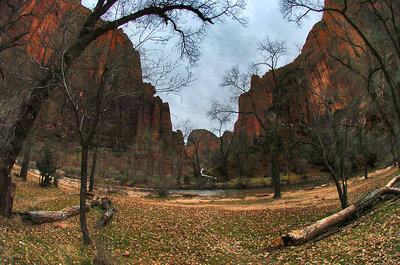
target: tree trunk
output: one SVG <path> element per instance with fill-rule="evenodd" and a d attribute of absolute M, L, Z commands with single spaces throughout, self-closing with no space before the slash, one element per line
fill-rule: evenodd
<path fill-rule="evenodd" d="M 364 145 L 362 135 L 362 130 L 361 128 L 358 134 L 359 139 L 359 143 L 360 145 L 362 156 L 363 154 L 364 164 L 364 176 L 366 180 L 368 177 L 368 163 L 367 152 Z"/>
<path fill-rule="evenodd" d="M 0 178 L 0 214 L 5 217 L 11 217 L 12 212 L 13 202 L 15 194 L 15 188 L 16 188 L 15 184 L 11 182 L 11 177 L 7 176 L 7 178 Z"/>
<path fill-rule="evenodd" d="M 88 153 L 88 145 L 83 143 L 82 146 L 81 168 L 81 177 L 80 198 L 80 224 L 81 230 L 83 237 L 83 242 L 85 245 L 89 245 L 93 242 L 92 241 L 89 235 L 86 219 L 86 211 L 81 209 L 85 209 L 86 203 L 87 180 L 87 175 Z"/>
<path fill-rule="evenodd" d="M 344 209 L 348 206 L 347 197 L 347 193 L 346 195 L 344 190 L 343 190 L 339 180 L 336 174 L 335 175 L 334 177 L 332 174 L 332 177 L 334 180 L 335 185 L 337 189 L 338 194 L 340 202 L 341 202 L 341 208 Z"/>
<path fill-rule="evenodd" d="M 193 173 L 195 175 L 193 176 L 197 178 L 201 176 L 201 172 L 200 172 L 201 170 L 198 163 L 196 161 L 192 161 Z"/>
<path fill-rule="evenodd" d="M 340 172 L 343 195 L 342 209 L 346 208 L 348 206 L 348 202 L 347 181 L 347 174 L 348 176 L 347 167 L 345 161 L 348 157 L 347 156 L 348 136 L 348 127 L 345 127 L 344 137 L 344 141 L 341 149 L 338 149 L 340 153 Z"/>
<path fill-rule="evenodd" d="M 323 154 L 323 158 L 324 164 L 327 168 L 334 182 L 337 189 L 338 194 L 341 204 L 342 209 L 344 209 L 348 206 L 347 203 L 347 194 L 345 195 L 343 194 L 344 192 L 341 185 L 338 177 L 336 173 L 330 165 L 325 156 Z"/>
<path fill-rule="evenodd" d="M 272 152 L 273 152 L 272 159 L 272 167 L 271 172 L 272 170 L 272 176 L 274 192 L 273 198 L 281 198 L 281 186 L 280 179 L 279 160 L 279 149 L 276 143 L 274 149 Z"/>
<path fill-rule="evenodd" d="M 354 204 L 346 208 L 339 212 L 320 220 L 309 226 L 301 230 L 296 230 L 292 231 L 286 235 L 279 237 L 271 243 L 270 247 L 282 247 L 292 245 L 298 245 L 308 241 L 313 238 L 324 233 L 330 228 L 336 225 L 341 223 L 346 220 L 350 219 L 357 215 L 362 211 L 372 206 L 374 202 L 384 195 L 391 194 L 400 195 L 400 188 L 393 188 L 396 182 L 400 181 L 400 177 L 398 176 L 393 179 L 384 187 L 376 190 Z"/>
<path fill-rule="evenodd" d="M 23 154 L 23 161 L 21 165 L 20 174 L 20 176 L 24 182 L 25 181 L 27 180 L 27 175 L 29 167 L 30 157 L 32 144 L 32 140 L 30 136 L 29 135 L 25 141 L 25 144 Z"/>
<path fill-rule="evenodd" d="M 50 86 L 46 86 L 51 78 L 50 74 L 44 78 L 39 82 L 38 87 L 46 87 L 44 88 L 38 88 L 33 90 L 27 100 L 23 102 L 19 108 L 20 112 L 18 114 L 5 139 L 4 139 L 0 148 L 0 214 L 5 217 L 10 217 L 13 203 L 13 196 L 12 191 L 16 189 L 11 183 L 11 179 L 10 174 L 17 157 L 21 150 L 23 143 L 27 136 L 29 130 L 34 123 L 35 119 L 43 104 L 47 99 L 49 94 L 47 93 L 53 88 Z"/>
<path fill-rule="evenodd" d="M 98 148 L 98 144 L 96 144 L 92 160 L 92 164 L 90 176 L 89 185 L 89 191 L 92 192 L 94 187 L 94 181 L 96 166 L 97 158 Z"/>

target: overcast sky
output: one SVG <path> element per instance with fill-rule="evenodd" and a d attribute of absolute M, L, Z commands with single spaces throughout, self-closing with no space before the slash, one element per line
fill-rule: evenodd
<path fill-rule="evenodd" d="M 159 95 L 164 101 L 169 103 L 173 125 L 175 128 L 180 120 L 184 120 L 189 119 L 195 128 L 199 128 L 212 129 L 213 126 L 207 116 L 207 111 L 209 107 L 211 99 L 218 99 L 222 100 L 227 97 L 227 91 L 218 86 L 225 72 L 235 65 L 239 65 L 245 68 L 251 63 L 257 61 L 258 55 L 257 46 L 257 42 L 268 36 L 272 39 L 278 39 L 286 41 L 288 45 L 289 51 L 288 57 L 281 61 L 285 64 L 291 62 L 298 54 L 298 46 L 302 47 L 310 30 L 314 24 L 320 20 L 320 16 L 316 15 L 311 17 L 303 23 L 300 29 L 296 24 L 287 22 L 283 19 L 279 9 L 279 0 L 248 0 L 248 6 L 243 15 L 249 19 L 248 27 L 244 28 L 236 22 L 229 20 L 224 24 L 218 24 L 211 27 L 202 45 L 201 51 L 202 55 L 197 67 L 192 70 L 197 79 L 191 87 L 186 88 L 181 92 L 180 96 L 171 94 L 168 95 L 160 93 Z M 94 0 L 86 0 L 81 2 L 88 6 Z"/>

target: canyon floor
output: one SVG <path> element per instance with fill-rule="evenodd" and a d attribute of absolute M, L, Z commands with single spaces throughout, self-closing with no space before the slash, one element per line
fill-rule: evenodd
<path fill-rule="evenodd" d="M 92 264 L 97 252 L 103 252 L 112 259 L 114 264 L 302 264 L 358 264 L 363 263 L 398 264 L 400 257 L 400 209 L 398 200 L 389 200 L 335 233 L 317 241 L 309 242 L 304 245 L 275 250 L 267 247 L 274 238 L 293 229 L 301 228 L 339 210 L 339 203 L 334 185 L 330 184 L 309 189 L 303 189 L 282 193 L 282 199 L 274 200 L 271 195 L 262 197 L 250 196 L 242 198 L 219 198 L 201 197 L 185 198 L 180 195 L 162 199 L 150 196 L 146 193 L 129 188 L 121 188 L 121 193 L 110 193 L 105 190 L 99 190 L 98 194 L 110 196 L 118 211 L 111 223 L 103 231 L 96 228 L 96 221 L 102 211 L 94 210 L 88 212 L 89 229 L 95 242 L 91 247 L 82 246 L 78 215 L 65 221 L 39 225 L 32 225 L 24 222 L 16 215 L 10 219 L 0 218 L 0 264 Z M 58 188 L 39 188 L 36 174 L 30 172 L 27 183 L 15 178 L 17 192 L 14 204 L 14 211 L 57 210 L 79 204 L 79 194 L 76 182 L 67 180 L 61 182 Z M 373 172 L 366 181 L 362 176 L 349 180 L 349 200 L 353 202 L 379 187 L 383 186 L 397 173 L 397 169 L 389 168 Z"/>

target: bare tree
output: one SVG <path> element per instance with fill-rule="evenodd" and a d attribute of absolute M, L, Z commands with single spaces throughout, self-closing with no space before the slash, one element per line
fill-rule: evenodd
<path fill-rule="evenodd" d="M 225 111 L 224 112 L 220 111 L 220 105 L 217 101 L 213 100 L 211 106 L 208 111 L 208 115 L 212 122 L 214 122 L 216 127 L 214 130 L 217 134 L 219 142 L 219 147 L 217 153 L 217 157 L 220 162 L 221 169 L 223 176 L 225 180 L 229 180 L 228 158 L 231 154 L 231 149 L 233 142 L 235 138 L 235 133 L 231 134 L 225 133 L 226 127 L 230 123 L 232 118 L 233 112 Z"/>
<path fill-rule="evenodd" d="M 27 2 L 21 1 L 0 0 L 0 54 L 13 47 L 20 45 L 23 38 L 28 32 L 26 28 L 28 22 L 26 19 L 32 15 L 30 13 L 26 12 Z M 21 146 L 17 152 L 8 153 L 3 150 L 7 148 L 6 145 L 10 148 L 10 142 L 2 141 L 2 146 L 0 149 L 1 156 L 0 163 L 6 167 L 0 168 L 0 214 L 3 216 L 10 216 L 13 204 L 15 188 L 15 184 L 12 183 L 10 175 L 11 170 L 17 156 L 21 148 Z M 1 64 L 0 67 L 0 88 L 4 89 L 3 85 L 4 85 L 5 76 Z M 5 114 L 1 119 L 4 119 L 6 124 L 10 123 L 9 119 L 13 119 L 14 115 Z M 7 134 L 13 133 L 13 131 L 9 131 L 3 138 L 7 138 Z M 23 139 L 19 144 L 22 146 Z"/>
<path fill-rule="evenodd" d="M 182 132 L 182 135 L 185 142 L 187 142 L 188 138 L 188 137 L 193 130 L 193 126 L 192 122 L 188 119 L 184 120 L 179 120 L 177 123 L 177 124 L 176 128 Z"/>
<path fill-rule="evenodd" d="M 272 143 L 272 177 L 274 189 L 274 198 L 281 198 L 280 181 L 280 158 L 283 139 L 280 131 L 282 119 L 281 109 L 282 109 L 283 102 L 282 98 L 283 96 L 280 85 L 280 81 L 277 76 L 276 70 L 281 57 L 286 55 L 287 49 L 285 42 L 278 40 L 273 41 L 267 37 L 264 41 L 258 43 L 259 49 L 262 55 L 263 59 L 259 64 L 267 66 L 272 76 L 272 85 L 269 92 L 272 94 L 272 114 L 271 119 L 268 121 L 269 125 L 267 136 Z"/>
<path fill-rule="evenodd" d="M 189 155 L 191 160 L 193 171 L 194 178 L 195 177 L 200 177 L 201 175 L 201 168 L 200 153 L 199 155 L 200 149 L 200 143 L 204 137 L 206 135 L 204 134 L 201 135 L 197 134 L 190 134 L 188 137 L 188 146 L 193 146 L 193 153 Z"/>
<path fill-rule="evenodd" d="M 233 161 L 233 169 L 237 172 L 239 180 L 244 177 L 245 172 L 244 167 L 245 169 L 245 159 L 248 154 L 247 141 L 245 140 L 247 140 L 245 135 L 240 133 L 236 133 L 233 138 L 232 146 L 231 150 L 234 158 Z"/>
<path fill-rule="evenodd" d="M 264 66 L 269 72 L 269 76 L 268 85 L 263 85 L 263 91 L 268 96 L 269 106 L 268 110 L 257 107 L 256 100 L 249 94 L 244 95 L 251 102 L 252 110 L 248 113 L 240 113 L 245 115 L 249 114 L 254 116 L 263 130 L 265 139 L 269 147 L 271 147 L 271 173 L 274 189 L 274 198 L 281 198 L 280 183 L 280 159 L 283 140 L 281 134 L 282 126 L 282 110 L 284 103 L 283 97 L 285 96 L 280 84 L 283 82 L 282 76 L 278 76 L 277 69 L 280 59 L 286 54 L 287 50 L 285 42 L 278 40 L 272 40 L 268 38 L 259 42 L 258 46 L 261 56 L 260 62 L 255 64 L 256 68 Z M 221 84 L 222 87 L 228 87 L 232 92 L 234 98 L 243 93 L 248 92 L 250 81 L 250 74 L 246 73 L 241 73 L 237 67 L 234 67 L 226 73 Z M 228 112 L 233 111 L 226 109 L 227 104 L 219 111 Z"/>
<path fill-rule="evenodd" d="M 348 198 L 347 193 L 348 187 L 347 183 L 349 171 L 349 164 L 350 159 L 348 151 L 349 136 L 352 132 L 351 128 L 352 120 L 350 119 L 351 109 L 345 107 L 338 109 L 334 107 L 339 103 L 339 99 L 333 94 L 326 91 L 322 91 L 318 88 L 311 88 L 311 94 L 317 99 L 313 103 L 312 115 L 311 119 L 305 117 L 304 114 L 299 113 L 299 128 L 303 137 L 296 142 L 309 145 L 313 147 L 321 161 L 330 174 L 336 186 L 342 209 L 345 209 L 348 205 Z"/>
<path fill-rule="evenodd" d="M 74 117 L 75 125 L 82 151 L 81 158 L 81 169 L 80 176 L 81 182 L 80 205 L 81 209 L 85 209 L 86 201 L 88 158 L 89 148 L 94 138 L 98 132 L 98 125 L 102 114 L 106 112 L 119 94 L 118 87 L 113 81 L 116 80 L 118 74 L 109 64 L 106 58 L 106 64 L 100 65 L 100 69 L 94 69 L 95 76 L 93 78 L 94 84 L 82 89 L 81 85 L 78 87 L 74 87 L 71 80 L 74 74 L 71 70 L 70 77 L 62 68 L 62 75 L 60 78 L 59 87 L 70 105 Z M 89 234 L 86 223 L 86 210 L 80 211 L 80 219 L 83 238 L 85 244 L 90 244 L 91 240 Z M 91 92 L 89 89 L 94 89 L 95 96 L 85 95 Z"/>
<path fill-rule="evenodd" d="M 115 7 L 121 1 L 113 0 L 98 0 L 93 10 L 85 19 L 72 41 L 67 44 L 62 57 L 62 61 L 55 61 L 51 71 L 44 74 L 26 101 L 18 108 L 19 112 L 9 130 L 10 131 L 0 151 L 1 164 L 0 169 L 0 213 L 4 216 L 10 216 L 12 207 L 12 194 L 14 189 L 10 177 L 11 170 L 29 129 L 33 124 L 43 104 L 47 99 L 54 88 L 53 82 L 54 72 L 61 76 L 63 72 L 67 72 L 89 44 L 99 37 L 129 22 L 134 23 L 146 19 L 152 19 L 156 23 L 161 21 L 165 22 L 165 29 L 171 28 L 179 36 L 178 47 L 183 57 L 194 63 L 200 55 L 197 44 L 200 42 L 207 25 L 217 22 L 229 17 L 241 22 L 240 14 L 245 5 L 244 1 L 194 1 L 179 1 L 167 2 L 163 1 L 127 2 L 128 6 L 121 12 L 115 13 Z M 198 28 L 185 26 L 186 19 L 183 14 L 191 14 L 200 21 Z M 100 19 L 112 13 L 116 14 L 114 18 L 99 24 Z M 82 196 L 87 191 L 82 181 Z M 85 243 L 90 243 L 87 239 Z"/>
<path fill-rule="evenodd" d="M 192 167 L 193 172 L 193 176 L 197 178 L 201 176 L 202 161 L 201 160 L 201 143 L 204 139 L 206 135 L 204 134 L 194 133 L 193 125 L 191 121 L 187 119 L 179 122 L 177 126 L 182 132 L 183 138 L 186 143 L 186 146 L 188 151 L 187 153 L 189 157 Z"/>

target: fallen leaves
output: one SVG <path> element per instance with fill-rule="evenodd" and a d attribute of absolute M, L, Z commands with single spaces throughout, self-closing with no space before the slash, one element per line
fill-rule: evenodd
<path fill-rule="evenodd" d="M 116 194 L 112 199 L 119 211 L 114 220 L 100 234 L 95 228 L 96 222 L 102 212 L 92 211 L 88 214 L 89 230 L 95 239 L 102 239 L 101 243 L 116 264 L 257 264 L 262 263 L 271 264 L 302 264 L 306 263 L 315 264 L 333 263 L 338 264 L 380 263 L 395 264 L 400 258 L 400 210 L 398 204 L 388 203 L 369 218 L 362 219 L 356 227 L 344 230 L 339 233 L 320 241 L 269 253 L 267 247 L 270 241 L 280 233 L 284 233 L 295 228 L 303 227 L 310 223 L 336 211 L 337 207 L 323 205 L 312 207 L 234 211 L 213 207 L 180 207 L 149 202 L 145 199 Z M 0 264 L 90 264 L 96 252 L 94 246 L 86 247 L 82 246 L 78 217 L 74 217 L 62 223 L 31 226 L 18 221 L 15 216 L 13 220 L 0 218 Z M 29 183 L 18 185 L 15 209 L 25 211 L 27 206 L 42 210 L 55 210 L 78 203 L 78 193 L 73 190 L 67 191 L 60 189 L 42 189 L 37 187 L 37 183 Z M 270 199 L 261 202 L 268 205 Z M 243 201 L 244 207 L 251 202 Z"/>

